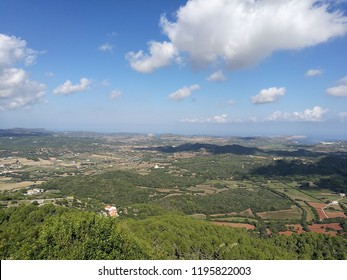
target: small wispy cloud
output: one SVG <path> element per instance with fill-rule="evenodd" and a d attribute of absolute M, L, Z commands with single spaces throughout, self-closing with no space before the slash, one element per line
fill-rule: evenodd
<path fill-rule="evenodd" d="M 266 120 L 271 121 L 300 121 L 313 122 L 322 121 L 324 116 L 329 110 L 330 109 L 323 108 L 319 106 L 315 106 L 315 107 L 311 109 L 307 109 L 302 112 L 295 112 L 291 113 L 287 112 L 277 111 L 271 114 Z"/>
<path fill-rule="evenodd" d="M 291 112 L 275 111 L 268 117 L 253 116 L 244 118 L 229 118 L 228 114 L 223 114 L 217 115 L 210 117 L 195 117 L 182 119 L 179 121 L 186 123 L 190 123 L 205 124 L 209 123 L 222 124 L 228 123 L 229 124 L 236 123 L 240 124 L 241 123 L 247 124 L 248 123 L 253 123 L 276 122 L 274 121 L 283 122 L 321 122 L 325 120 L 325 115 L 329 112 L 329 108 L 323 108 L 319 106 L 316 106 L 311 109 L 309 108 L 301 112 Z M 339 115 L 341 123 L 347 121 L 347 112 L 341 112 Z"/>
<path fill-rule="evenodd" d="M 347 112 L 340 112 L 339 114 L 340 122 L 346 122 L 347 120 Z"/>
<path fill-rule="evenodd" d="M 263 89 L 260 91 L 258 95 L 252 97 L 251 99 L 253 104 L 258 104 L 271 103 L 276 101 L 281 97 L 285 95 L 286 89 L 283 87 L 279 88 L 275 87 L 270 87 L 272 88 Z"/>
<path fill-rule="evenodd" d="M 117 36 L 117 33 L 115 32 L 109 32 L 111 33 L 107 33 L 107 37 L 110 39 L 115 38 L 113 37 Z"/>
<path fill-rule="evenodd" d="M 306 72 L 305 76 L 306 74 L 306 77 L 312 77 L 319 76 L 323 74 L 323 70 L 319 69 L 310 69 Z"/>
<path fill-rule="evenodd" d="M 211 118 L 209 118 L 208 117 L 207 122 L 212 123 L 224 123 L 228 122 L 227 114 L 222 114 L 220 115 L 216 115 Z"/>
<path fill-rule="evenodd" d="M 115 46 L 109 43 L 105 43 L 101 45 L 100 45 L 98 49 L 103 52 L 108 52 L 112 53 Z"/>
<path fill-rule="evenodd" d="M 220 115 L 216 115 L 212 117 L 204 118 L 186 118 L 181 120 L 181 122 L 190 123 L 225 123 L 229 122 L 227 114 L 222 114 Z"/>
<path fill-rule="evenodd" d="M 120 98 L 123 94 L 120 90 L 114 90 L 110 92 L 109 95 L 109 99 L 112 100 L 116 100 Z"/>
<path fill-rule="evenodd" d="M 169 95 L 169 99 L 175 101 L 179 101 L 191 95 L 192 92 L 197 90 L 201 88 L 200 87 L 198 84 L 195 84 L 189 87 L 185 87 L 181 88 L 174 92 Z"/>
<path fill-rule="evenodd" d="M 76 92 L 81 92 L 86 90 L 89 89 L 89 86 L 91 82 L 89 79 L 85 78 L 81 78 L 80 81 L 80 83 L 78 84 L 73 85 L 71 81 L 69 80 L 67 80 L 64 84 L 60 85 L 53 91 L 54 95 L 61 95 L 59 94 L 67 95 L 72 94 Z"/>
<path fill-rule="evenodd" d="M 337 82 L 337 86 L 333 87 L 331 87 L 326 90 L 327 94 L 334 96 L 341 97 L 346 97 L 347 95 L 347 76 L 345 76 L 345 77 L 341 79 Z"/>
<path fill-rule="evenodd" d="M 55 74 L 52 72 L 47 72 L 46 71 L 45 76 L 49 77 L 53 77 Z"/>
<path fill-rule="evenodd" d="M 175 58 L 177 58 L 177 51 L 173 44 L 169 42 L 160 42 L 152 41 L 148 43 L 149 49 L 149 54 L 144 54 L 142 50 L 141 50 L 136 53 L 130 52 L 126 54 L 126 59 L 130 62 L 130 66 L 135 70 L 141 73 L 152 73 L 155 69 L 170 65 Z"/>
<path fill-rule="evenodd" d="M 101 82 L 101 86 L 103 87 L 107 87 L 111 85 L 110 84 L 109 80 L 105 79 Z"/>
<path fill-rule="evenodd" d="M 230 107 L 231 106 L 235 105 L 235 101 L 231 99 L 227 101 L 227 103 Z"/>
<path fill-rule="evenodd" d="M 218 71 L 213 73 L 205 79 L 208 81 L 213 81 L 218 82 L 225 81 L 226 79 L 226 78 L 222 71 L 220 70 Z"/>
<path fill-rule="evenodd" d="M 188 123 L 201 123 L 204 121 L 198 118 L 184 118 L 186 119 L 182 119 L 181 122 Z"/>

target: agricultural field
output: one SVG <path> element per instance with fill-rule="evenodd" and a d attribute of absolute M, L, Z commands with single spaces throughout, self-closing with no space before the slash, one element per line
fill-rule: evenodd
<path fill-rule="evenodd" d="M 296 219 L 300 219 L 301 215 L 301 210 L 300 208 L 296 206 L 292 206 L 290 209 L 274 211 L 263 212 L 259 212 L 258 215 L 259 216 L 264 220 L 279 220 Z"/>

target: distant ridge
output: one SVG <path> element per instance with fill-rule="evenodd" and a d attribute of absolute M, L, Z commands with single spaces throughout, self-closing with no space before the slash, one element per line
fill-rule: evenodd
<path fill-rule="evenodd" d="M 167 146 L 151 148 L 148 149 L 155 150 L 166 153 L 185 152 L 191 151 L 193 152 L 197 152 L 201 150 L 215 154 L 219 154 L 230 153 L 242 155 L 252 155 L 258 152 L 261 152 L 261 150 L 257 148 L 245 147 L 237 144 L 220 146 L 218 145 L 208 144 L 197 143 L 193 144 L 184 144 L 176 147 L 172 146 Z"/>
<path fill-rule="evenodd" d="M 307 157 L 316 157 L 320 156 L 325 155 L 324 153 L 311 151 L 304 149 L 300 149 L 293 151 L 269 150 L 263 150 L 259 148 L 255 147 L 247 147 L 235 144 L 231 145 L 226 145 L 222 146 L 218 145 L 197 143 L 191 144 L 190 143 L 177 146 L 163 146 L 147 148 L 140 148 L 147 150 L 154 150 L 159 151 L 165 153 L 188 152 L 198 152 L 204 150 L 207 152 L 214 154 L 224 154 L 228 153 L 240 155 L 270 154 L 275 156 L 294 157 L 298 157 L 302 156 Z"/>
<path fill-rule="evenodd" d="M 28 129 L 26 128 L 12 128 L 10 129 L 0 129 L 0 137 L 14 137 L 33 136 L 43 136 L 50 135 L 53 133 L 45 129 L 41 128 Z"/>

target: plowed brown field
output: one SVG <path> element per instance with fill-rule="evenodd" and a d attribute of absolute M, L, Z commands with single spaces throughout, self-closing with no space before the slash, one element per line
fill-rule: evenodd
<path fill-rule="evenodd" d="M 336 235 L 337 233 L 336 231 L 342 229 L 339 224 L 340 223 L 332 223 L 328 224 L 314 224 L 310 226 L 309 224 L 308 228 L 313 232 L 320 233 L 328 235 Z M 334 231 L 327 231 L 327 228 L 333 229 Z"/>

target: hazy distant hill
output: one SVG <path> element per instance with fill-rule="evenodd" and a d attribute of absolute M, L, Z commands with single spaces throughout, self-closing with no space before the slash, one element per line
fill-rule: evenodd
<path fill-rule="evenodd" d="M 183 152 L 197 152 L 201 150 L 204 150 L 211 153 L 216 154 L 230 153 L 242 155 L 252 155 L 256 153 L 262 151 L 257 148 L 243 147 L 245 146 L 237 145 L 238 144 L 219 146 L 221 145 L 205 144 L 199 143 L 191 144 L 190 143 L 186 144 L 180 145 L 176 147 L 172 146 L 165 146 L 161 147 L 151 148 L 149 149 L 156 150 L 162 152 L 168 153 Z"/>
<path fill-rule="evenodd" d="M 35 129 L 17 128 L 14 128 L 10 129 L 0 129 L 0 137 L 14 137 L 33 136 L 40 136 L 51 135 L 52 133 L 44 129 L 40 128 Z"/>
<path fill-rule="evenodd" d="M 263 150 L 256 147 L 247 147 L 240 145 L 236 144 L 228 145 L 220 145 L 197 143 L 193 144 L 189 143 L 177 146 L 164 146 L 149 148 L 149 150 L 154 150 L 166 153 L 187 152 L 196 152 L 204 150 L 207 152 L 214 154 L 221 154 L 230 153 L 240 155 L 253 155 L 258 153 L 269 154 L 279 156 L 283 156 L 302 157 L 300 156 L 309 157 L 315 157 L 320 156 L 325 154 L 323 153 L 313 152 L 305 149 L 301 149 L 293 151 L 273 150 Z"/>

